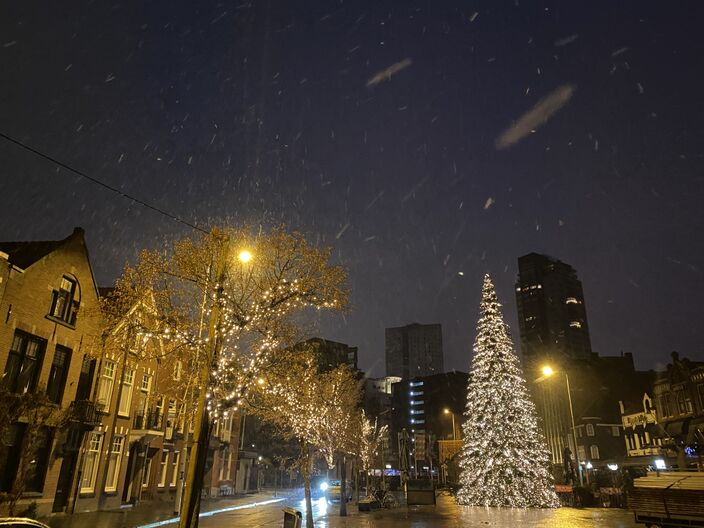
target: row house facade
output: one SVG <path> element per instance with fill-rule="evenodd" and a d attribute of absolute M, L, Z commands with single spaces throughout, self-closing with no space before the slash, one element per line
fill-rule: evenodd
<path fill-rule="evenodd" d="M 149 305 L 136 305 L 109 331 L 100 304 L 100 294 L 110 296 L 110 290 L 97 290 L 82 230 L 78 229 L 62 241 L 0 243 L 0 256 L 7 262 L 2 274 L 0 306 L 4 324 L 0 329 L 0 368 L 5 367 L 1 387 L 8 395 L 46 394 L 49 404 L 66 413 L 58 428 L 43 426 L 34 431 L 33 476 L 19 489 L 17 475 L 28 468 L 20 461 L 28 446 L 27 417 L 20 417 L 5 433 L 4 449 L 0 450 L 0 491 L 21 493 L 16 512 L 25 504 L 36 503 L 39 514 L 116 508 L 146 500 L 172 501 L 176 511 L 186 467 L 190 427 L 188 393 L 186 389 L 187 360 L 170 349 L 168 343 L 143 331 L 144 320 L 156 316 Z M 236 476 L 238 416 L 232 415 L 214 422 L 203 489 L 204 497 L 231 494 Z"/>
<path fill-rule="evenodd" d="M 667 365 L 666 371 L 660 373 L 654 384 L 653 391 L 653 398 L 657 409 L 658 421 L 664 430 L 663 445 L 674 458 L 673 462 L 680 468 L 685 468 L 702 465 L 704 438 L 704 362 L 692 361 L 686 358 L 680 358 L 678 352 L 671 352 L 672 362 Z"/>

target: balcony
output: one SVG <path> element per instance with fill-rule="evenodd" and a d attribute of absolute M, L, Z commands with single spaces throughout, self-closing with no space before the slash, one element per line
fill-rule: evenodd
<path fill-rule="evenodd" d="M 79 423 L 81 427 L 89 430 L 101 424 L 101 413 L 103 406 L 92 401 L 88 400 L 77 400 L 70 403 L 70 409 L 71 421 Z"/>
<path fill-rule="evenodd" d="M 143 411 L 139 411 L 135 414 L 133 422 L 133 427 L 130 433 L 130 441 L 141 439 L 148 441 L 164 435 L 162 428 L 163 414 L 154 409 Z"/>

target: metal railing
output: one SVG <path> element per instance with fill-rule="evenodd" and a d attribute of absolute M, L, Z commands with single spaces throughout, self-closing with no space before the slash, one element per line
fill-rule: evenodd
<path fill-rule="evenodd" d="M 154 409 L 151 409 L 146 411 L 139 411 L 135 414 L 133 422 L 133 429 L 140 430 L 162 430 L 163 414 Z"/>

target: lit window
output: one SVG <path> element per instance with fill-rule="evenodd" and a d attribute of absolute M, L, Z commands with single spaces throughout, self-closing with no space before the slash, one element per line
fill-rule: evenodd
<path fill-rule="evenodd" d="M 101 375 L 98 388 L 98 403 L 104 406 L 104 410 L 107 411 L 110 405 L 115 377 L 115 362 L 110 360 L 105 360 L 103 364 Z"/>
<path fill-rule="evenodd" d="M 566 300 L 566 304 L 577 304 L 579 303 L 578 300 L 574 297 L 568 297 Z"/>
<path fill-rule="evenodd" d="M 612 435 L 615 437 L 619 437 L 620 435 L 620 428 L 617 426 L 612 426 Z"/>
<path fill-rule="evenodd" d="M 118 435 L 113 436 L 112 446 L 109 454 L 105 491 L 116 491 L 119 478 L 122 452 L 124 441 L 124 436 Z"/>
<path fill-rule="evenodd" d="M 84 493 L 93 491 L 95 484 L 97 474 L 99 457 L 103 438 L 102 433 L 90 432 L 83 461 L 82 476 L 80 492 Z"/>
<path fill-rule="evenodd" d="M 178 478 L 179 465 L 180 461 L 180 451 L 174 451 L 172 458 L 172 473 L 171 477 L 170 486 L 176 486 Z"/>
<path fill-rule="evenodd" d="M 148 393 L 150 392 L 152 376 L 149 374 L 145 372 L 143 375 L 142 379 L 141 388 L 142 391 Z"/>
<path fill-rule="evenodd" d="M 571 321 L 570 323 L 570 327 L 577 328 L 581 328 L 582 326 L 581 322 L 577 321 Z"/>
<path fill-rule="evenodd" d="M 586 432 L 587 436 L 592 437 L 595 435 L 595 432 L 593 424 L 590 423 L 586 425 Z"/>
<path fill-rule="evenodd" d="M 160 467 L 160 478 L 158 483 L 158 487 L 164 487 L 166 482 L 166 478 L 168 465 L 168 454 L 169 454 L 167 450 L 163 450 L 161 454 Z"/>
<path fill-rule="evenodd" d="M 599 453 L 599 449 L 597 445 L 591 445 L 590 447 L 590 451 L 591 457 L 593 460 L 597 460 L 600 458 Z"/>
<path fill-rule="evenodd" d="M 125 370 L 118 410 L 118 414 L 124 416 L 129 416 L 130 408 L 132 397 L 132 392 L 134 381 L 134 369 L 126 366 Z"/>

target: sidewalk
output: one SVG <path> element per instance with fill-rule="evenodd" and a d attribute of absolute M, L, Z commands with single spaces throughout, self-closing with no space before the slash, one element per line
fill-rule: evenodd
<path fill-rule="evenodd" d="M 122 509 L 76 513 L 72 515 L 64 514 L 54 514 L 39 520 L 54 528 L 132 528 L 176 517 L 173 512 L 173 503 L 164 501 L 145 501 L 136 506 Z M 251 503 L 266 501 L 273 499 L 273 492 L 263 492 L 235 497 L 225 497 L 213 499 L 206 499 L 201 502 L 201 513 L 209 512 Z M 277 493 L 277 497 L 281 498 L 290 496 L 285 491 Z M 166 526 L 175 526 L 175 524 Z"/>

